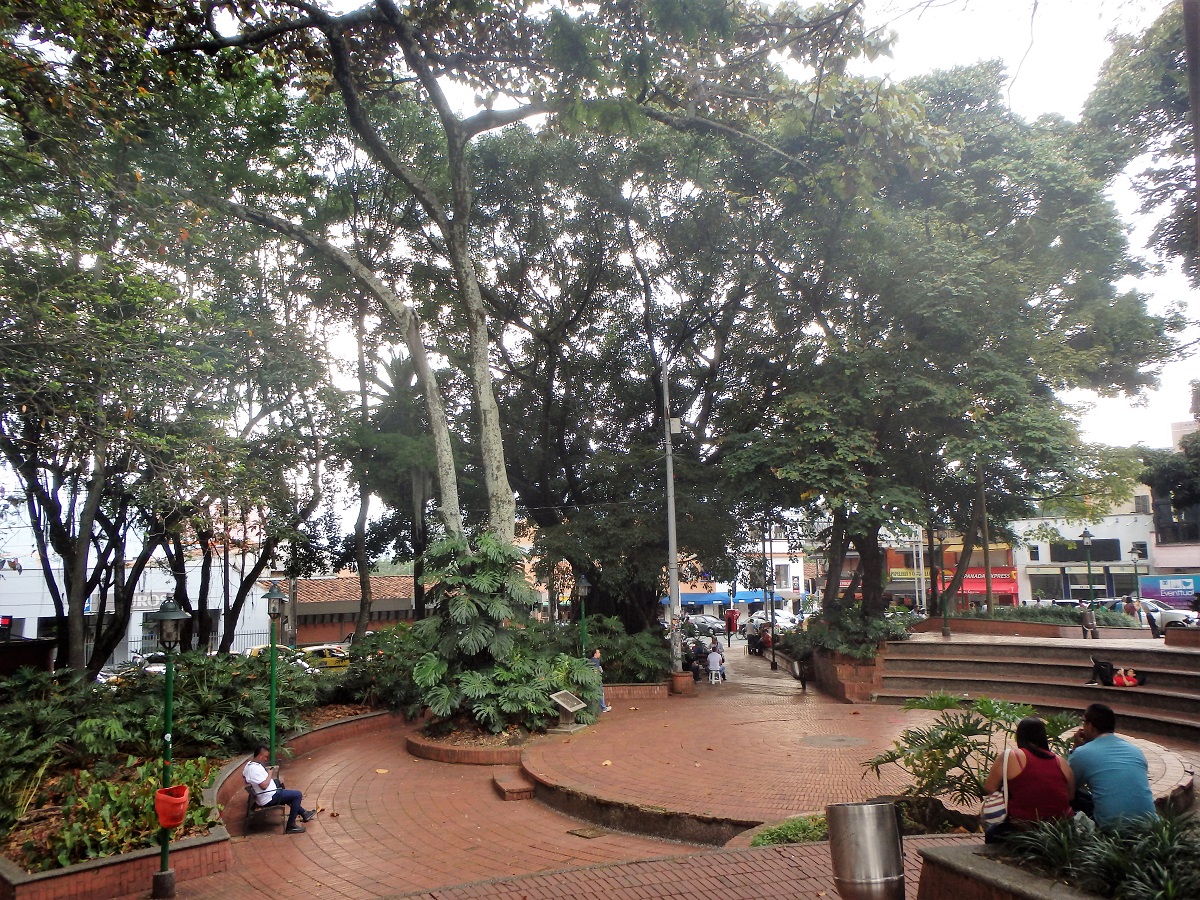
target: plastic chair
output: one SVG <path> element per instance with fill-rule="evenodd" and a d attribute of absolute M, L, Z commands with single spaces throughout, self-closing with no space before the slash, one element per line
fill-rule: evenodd
<path fill-rule="evenodd" d="M 721 673 L 719 669 L 709 669 L 709 684 L 719 684 L 721 681 Z"/>

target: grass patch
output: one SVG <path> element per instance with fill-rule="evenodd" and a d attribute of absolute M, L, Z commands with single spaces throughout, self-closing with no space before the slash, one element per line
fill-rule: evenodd
<path fill-rule="evenodd" d="M 825 814 L 817 814 L 806 816 L 795 817 L 777 825 L 765 828 L 756 835 L 751 843 L 752 847 L 770 846 L 779 844 L 821 842 L 828 840 L 828 829 Z"/>

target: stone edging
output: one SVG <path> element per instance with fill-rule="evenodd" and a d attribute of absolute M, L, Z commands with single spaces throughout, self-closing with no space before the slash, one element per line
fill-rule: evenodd
<path fill-rule="evenodd" d="M 514 766 L 520 764 L 523 748 L 519 746 L 501 747 L 477 747 L 445 745 L 428 739 L 416 734 L 411 734 L 406 737 L 406 746 L 409 753 L 416 757 L 444 763 L 468 765 L 501 765 Z"/>
<path fill-rule="evenodd" d="M 990 900 L 1094 900 L 1096 895 L 1085 893 L 1066 885 L 1031 873 L 993 858 L 981 845 L 923 848 L 918 849 L 922 861 L 918 900 L 960 900 L 964 897 L 986 897 Z"/>
<path fill-rule="evenodd" d="M 521 769 L 534 784 L 536 799 L 548 806 L 573 817 L 614 829 L 664 839 L 720 847 L 747 829 L 764 824 L 758 820 L 743 820 L 674 811 L 661 807 L 644 806 L 633 803 L 602 798 L 556 784 L 532 770 L 529 764 L 522 758 Z"/>

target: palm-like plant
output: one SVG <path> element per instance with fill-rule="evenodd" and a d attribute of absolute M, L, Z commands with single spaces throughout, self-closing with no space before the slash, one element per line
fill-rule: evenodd
<path fill-rule="evenodd" d="M 940 712 L 937 720 L 928 727 L 906 729 L 888 750 L 863 764 L 878 776 L 885 765 L 896 764 L 911 776 L 912 782 L 905 790 L 906 794 L 925 797 L 946 797 L 965 805 L 982 800 L 984 781 L 996 755 L 1003 750 L 1021 719 L 1036 714 L 1032 706 L 984 698 L 968 702 L 943 692 L 936 692 L 925 697 L 907 700 L 902 708 L 909 710 L 921 709 Z M 1072 716 L 1057 714 L 1046 718 L 1047 732 L 1053 747 L 1063 750 L 1064 734 L 1079 723 Z"/>

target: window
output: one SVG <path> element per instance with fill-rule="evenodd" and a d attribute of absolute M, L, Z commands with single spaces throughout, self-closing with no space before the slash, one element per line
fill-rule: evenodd
<path fill-rule="evenodd" d="M 1141 541 L 1142 542 L 1136 541 L 1131 543 L 1131 556 L 1137 556 L 1138 560 L 1144 560 L 1148 558 L 1148 546 L 1147 542 Z"/>
<path fill-rule="evenodd" d="M 1030 561 L 1040 561 L 1040 545 L 1031 545 L 1028 549 L 1028 557 Z"/>
<path fill-rule="evenodd" d="M 1151 497 L 1148 495 L 1140 494 L 1134 496 L 1134 511 L 1138 514 L 1151 514 Z"/>
<path fill-rule="evenodd" d="M 1060 543 L 1051 543 L 1050 548 L 1050 557 L 1052 562 L 1067 563 L 1079 563 L 1086 562 L 1088 555 L 1087 551 L 1081 540 L 1073 540 L 1074 546 Z M 1090 552 L 1090 558 L 1093 563 L 1102 562 L 1114 562 L 1121 561 L 1120 541 L 1116 539 L 1101 539 L 1097 538 L 1092 541 Z"/>

